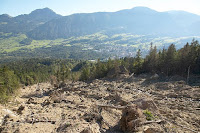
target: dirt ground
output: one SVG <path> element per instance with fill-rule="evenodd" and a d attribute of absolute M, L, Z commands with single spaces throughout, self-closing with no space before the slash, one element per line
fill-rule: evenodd
<path fill-rule="evenodd" d="M 119 133 L 126 132 L 149 133 L 200 133 L 200 90 L 199 86 L 189 86 L 183 81 L 160 81 L 155 77 L 150 77 L 143 75 L 137 77 L 131 76 L 126 77 L 122 76 L 114 80 L 103 79 L 90 82 L 76 82 L 68 81 L 58 88 L 55 88 L 48 83 L 42 83 L 22 88 L 21 87 L 19 96 L 15 97 L 12 101 L 5 105 L 0 105 L 0 132 L 5 133 L 52 133 L 56 132 L 77 133 Z"/>

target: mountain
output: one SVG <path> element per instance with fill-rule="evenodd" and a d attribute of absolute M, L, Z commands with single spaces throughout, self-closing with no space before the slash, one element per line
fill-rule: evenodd
<path fill-rule="evenodd" d="M 53 20 L 46 23 L 45 24 L 38 27 L 29 33 L 29 37 L 36 39 L 51 39 L 62 38 L 66 38 L 74 36 L 78 36 L 90 34 L 113 27 L 110 23 L 111 19 L 110 17 L 110 13 L 93 13 L 89 14 L 76 14 L 59 18 L 60 19 Z"/>
<path fill-rule="evenodd" d="M 195 35 L 200 34 L 196 29 L 198 29 L 200 20 L 200 16 L 198 15 L 183 11 L 175 11 L 159 12 L 146 7 L 136 7 L 131 9 L 127 9 L 115 12 L 105 12 L 87 13 L 83 13 L 75 14 L 67 16 L 61 16 L 57 14 L 48 8 L 38 9 L 30 13 L 31 14 L 20 15 L 16 17 L 11 17 L 5 14 L 0 16 L 0 32 L 24 33 L 30 38 L 38 40 L 50 39 L 65 38 L 81 36 L 95 33 L 100 31 L 104 31 L 108 34 L 123 33 L 128 33 L 144 35 L 166 36 L 175 37 Z"/>
<path fill-rule="evenodd" d="M 110 31 L 131 33 L 138 34 L 143 34 L 147 35 L 150 34 L 162 36 L 178 36 L 189 35 L 194 31 L 190 31 L 191 28 L 189 28 L 193 23 L 200 20 L 200 16 L 191 13 L 180 11 L 158 12 L 149 8 L 145 7 L 134 7 L 136 8 L 123 10 L 115 12 L 106 12 L 88 13 L 74 14 L 69 16 L 61 17 L 57 19 L 52 20 L 36 28 L 28 33 L 28 36 L 35 39 L 47 39 L 66 38 L 74 36 L 79 36 L 83 35 L 92 34 L 103 30 L 108 32 Z"/>
<path fill-rule="evenodd" d="M 61 15 L 59 15 L 54 12 L 50 9 L 49 8 L 45 8 L 43 9 L 38 9 L 34 11 L 29 14 L 20 15 L 16 17 L 10 17 L 10 16 L 6 14 L 0 15 L 0 30 L 1 32 L 10 33 L 8 32 L 17 33 L 26 33 L 32 30 L 40 25 L 44 24 L 44 23 L 49 21 L 53 19 L 55 19 L 61 17 Z"/>
<path fill-rule="evenodd" d="M 7 14 L 3 14 L 1 15 L 0 16 L 0 22 L 7 22 L 11 20 L 13 18 Z"/>
<path fill-rule="evenodd" d="M 200 21 L 196 21 L 198 22 L 194 22 L 191 26 L 190 24 L 190 30 L 193 31 L 193 35 L 192 33 L 193 36 L 198 35 L 200 34 Z"/>

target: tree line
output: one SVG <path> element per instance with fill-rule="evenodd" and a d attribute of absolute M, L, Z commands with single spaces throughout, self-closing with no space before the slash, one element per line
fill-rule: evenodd
<path fill-rule="evenodd" d="M 55 59 L 27 59 L 23 60 L 19 60 L 0 64 L 0 102 L 2 102 L 6 101 L 16 92 L 19 87 L 31 85 L 38 83 L 50 81 L 50 77 L 54 76 L 54 78 L 55 76 L 58 83 L 67 79 L 72 80 L 78 80 L 79 78 L 79 72 L 78 72 L 84 64 L 82 62 L 84 61 L 65 59 L 67 60 Z"/>
<path fill-rule="evenodd" d="M 80 80 L 85 81 L 107 77 L 110 71 L 114 70 L 119 71 L 121 65 L 131 74 L 132 73 L 139 74 L 143 73 L 160 74 L 167 76 L 179 75 L 183 77 L 187 77 L 188 73 L 193 74 L 200 75 L 200 45 L 198 41 L 194 40 L 190 44 L 188 43 L 182 48 L 177 50 L 174 44 L 171 44 L 168 48 L 164 48 L 159 51 L 152 43 L 148 54 L 143 59 L 141 51 L 139 48 L 135 57 L 126 57 L 118 59 L 110 59 L 110 58 L 106 61 L 102 61 L 98 60 L 95 62 L 77 60 L 65 59 L 31 59 L 19 60 L 0 64 L 0 102 L 8 100 L 10 96 L 14 94 L 20 86 L 25 85 L 30 85 L 42 82 L 50 81 L 50 79 L 54 79 L 58 84 L 67 80 L 74 80 L 72 81 Z"/>
<path fill-rule="evenodd" d="M 200 45 L 198 41 L 193 39 L 190 45 L 188 42 L 183 48 L 177 50 L 174 44 L 171 44 L 168 48 L 164 48 L 160 50 L 158 50 L 156 46 L 153 46 L 152 42 L 150 48 L 148 55 L 144 58 L 140 55 L 142 55 L 140 48 L 137 52 L 136 56 L 134 57 L 127 57 L 119 59 L 115 59 L 113 60 L 109 59 L 108 61 L 101 62 L 99 61 L 95 64 L 85 66 L 82 70 L 80 79 L 83 80 L 89 80 L 98 78 L 102 78 L 107 76 L 108 72 L 114 68 L 116 69 L 120 66 L 124 66 L 129 72 L 130 73 L 140 74 L 144 73 L 148 73 L 155 74 L 155 73 L 165 75 L 163 76 L 168 76 L 179 75 L 183 77 L 187 77 L 188 76 L 188 72 L 190 72 L 190 74 L 200 74 Z"/>

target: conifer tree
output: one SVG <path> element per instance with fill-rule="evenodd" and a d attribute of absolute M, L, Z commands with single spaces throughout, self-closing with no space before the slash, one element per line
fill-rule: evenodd
<path fill-rule="evenodd" d="M 141 72 L 143 60 L 141 57 L 141 52 L 140 48 L 137 52 L 133 66 L 134 66 L 134 70 L 136 71 L 133 71 L 137 74 Z"/>
<path fill-rule="evenodd" d="M 176 49 L 174 44 L 171 44 L 168 48 L 166 54 L 165 62 L 166 66 L 165 66 L 167 69 L 167 74 L 168 76 L 174 73 L 172 72 L 175 72 L 176 68 L 175 66 L 176 64 Z"/>

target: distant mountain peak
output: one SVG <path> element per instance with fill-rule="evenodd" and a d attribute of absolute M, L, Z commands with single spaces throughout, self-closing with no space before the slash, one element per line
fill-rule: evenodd
<path fill-rule="evenodd" d="M 0 16 L 3 17 L 7 18 L 11 18 L 13 17 L 7 14 L 3 14 L 1 15 Z"/>
<path fill-rule="evenodd" d="M 40 9 L 37 9 L 31 12 L 30 15 L 35 15 L 48 14 L 56 14 L 54 11 L 49 8 L 45 7 L 47 8 Z"/>
<path fill-rule="evenodd" d="M 4 14 L 0 15 L 0 22 L 6 22 L 11 20 L 13 18 L 9 15 L 7 14 Z"/>
<path fill-rule="evenodd" d="M 149 12 L 149 11 L 153 12 L 157 12 L 157 11 L 152 9 L 148 7 L 140 6 L 138 6 L 131 9 L 132 10 L 142 12 Z"/>
<path fill-rule="evenodd" d="M 151 8 L 143 6 L 138 6 L 131 8 L 134 9 L 141 10 L 139 9 L 145 10 L 143 9 L 148 10 L 153 10 Z"/>
<path fill-rule="evenodd" d="M 91 34 L 102 31 L 114 32 L 134 33 L 134 34 L 147 35 L 172 36 L 179 36 L 192 35 L 194 30 L 197 26 L 200 20 L 200 16 L 189 13 L 182 11 L 171 11 L 176 13 L 160 12 L 147 7 L 143 7 L 139 6 L 131 9 L 127 9 L 115 12 L 106 12 L 88 13 L 74 14 L 67 16 L 62 16 L 57 14 L 49 8 L 38 9 L 33 11 L 29 14 L 27 14 L 11 18 L 5 17 L 0 17 L 0 22 L 7 22 L 0 25 L 0 31 L 6 32 L 21 33 L 25 33 L 29 37 L 33 39 L 43 39 L 50 40 L 48 39 L 66 38 L 75 36 L 79 36 Z"/>
<path fill-rule="evenodd" d="M 154 13 L 152 14 L 157 13 L 159 13 L 157 11 L 150 8 L 141 6 L 136 6 L 138 7 L 135 7 L 131 9 L 127 9 L 119 11 L 119 12 L 123 12 L 128 13 L 126 12 L 133 13 L 140 13 L 145 14 L 143 13 L 147 14 L 145 13 L 150 14 Z"/>

